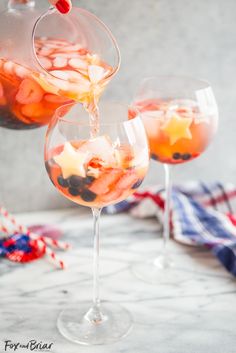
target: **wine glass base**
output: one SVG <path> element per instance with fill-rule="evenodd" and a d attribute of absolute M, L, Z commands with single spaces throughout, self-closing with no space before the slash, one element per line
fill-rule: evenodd
<path fill-rule="evenodd" d="M 70 307 L 61 312 L 58 318 L 57 325 L 60 333 L 67 339 L 75 343 L 83 345 L 99 345 L 110 344 L 119 340 L 127 335 L 131 330 L 133 321 L 129 312 L 123 307 L 116 303 L 115 304 L 105 303 L 101 305 L 102 321 L 94 322 L 88 319 L 91 310 L 87 309 L 91 306 L 91 302 L 84 302 L 82 303 L 78 303 L 78 307 Z"/>
<path fill-rule="evenodd" d="M 188 279 L 188 273 L 184 267 L 180 264 L 175 262 L 169 256 L 167 257 L 162 255 L 147 262 L 142 262 L 134 264 L 131 269 L 135 276 L 140 279 L 147 283 L 154 284 L 161 284 L 168 285 L 179 284 L 184 281 Z"/>
<path fill-rule="evenodd" d="M 151 262 L 154 266 L 160 269 L 166 269 L 173 268 L 175 266 L 174 262 L 170 256 L 166 254 L 165 256 L 164 254 L 159 256 L 152 261 Z"/>

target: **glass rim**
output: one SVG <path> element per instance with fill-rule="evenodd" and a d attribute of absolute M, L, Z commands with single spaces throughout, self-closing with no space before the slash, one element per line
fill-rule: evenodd
<path fill-rule="evenodd" d="M 114 101 L 106 101 L 108 102 L 103 102 L 99 105 L 98 106 L 98 111 L 101 104 L 109 104 L 127 108 L 127 117 L 126 115 L 127 121 L 125 118 L 120 120 L 121 121 L 113 121 L 105 123 L 103 122 L 99 122 L 99 127 L 108 126 L 123 125 L 123 124 L 131 122 L 136 120 L 141 120 L 141 114 L 139 110 L 135 107 L 134 107 L 130 104 L 121 103 Z M 66 109 L 68 107 L 73 107 L 77 105 L 83 107 L 83 103 L 78 103 L 70 102 L 56 109 L 55 113 L 54 115 L 57 121 L 63 122 L 72 125 L 80 127 L 91 127 L 91 125 L 89 119 L 89 113 L 83 108 L 84 109 L 88 116 L 88 121 L 86 122 L 80 122 L 78 118 L 78 121 L 71 121 L 70 119 L 66 119 L 66 115 L 64 116 L 60 116 L 59 114 L 60 110 Z M 128 115 L 129 109 L 136 113 L 135 117 L 131 118 L 133 119 L 128 119 Z"/>
<path fill-rule="evenodd" d="M 111 31 L 106 24 L 95 15 L 89 11 L 79 7 L 73 6 L 70 12 L 71 12 L 75 9 L 79 10 L 80 12 L 85 14 L 91 17 L 96 21 L 105 29 L 114 45 L 115 50 L 117 54 L 117 63 L 116 65 L 109 74 L 104 77 L 105 80 L 110 78 L 114 76 L 118 71 L 120 67 L 121 63 L 121 56 L 119 48 L 116 40 Z M 53 78 L 54 78 L 58 79 L 56 76 L 52 75 L 40 62 L 36 53 L 35 43 L 35 39 L 36 29 L 39 23 L 42 19 L 48 15 L 55 13 L 59 15 L 61 15 L 59 14 L 54 6 L 51 6 L 50 8 L 38 17 L 33 27 L 31 37 L 32 49 L 34 58 L 41 69 L 48 75 Z M 66 81 L 68 80 L 64 79 L 59 78 L 62 81 Z M 62 15 L 60 16 L 64 16 L 66 15 Z"/>
<path fill-rule="evenodd" d="M 143 83 L 146 81 L 153 80 L 161 78 L 163 79 L 166 78 L 185 79 L 186 79 L 198 82 L 203 84 L 207 86 L 204 88 L 211 87 L 211 85 L 209 81 L 205 79 L 201 78 L 197 78 L 193 76 L 185 74 L 179 74 L 181 75 L 175 74 L 156 74 L 158 75 L 148 76 L 143 78 L 140 82 L 138 86 L 140 87 L 142 83 Z"/>

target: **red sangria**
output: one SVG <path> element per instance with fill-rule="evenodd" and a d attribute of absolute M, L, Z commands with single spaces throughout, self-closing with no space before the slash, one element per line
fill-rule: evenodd
<path fill-rule="evenodd" d="M 46 167 L 51 180 L 55 186 L 62 194 L 76 203 L 86 206 L 100 208 L 127 198 L 140 186 L 147 172 L 148 160 L 143 164 L 139 162 L 136 152 L 132 147 L 125 145 L 121 145 L 114 148 L 112 142 L 108 136 L 99 136 L 97 138 L 85 141 L 68 141 L 63 145 L 56 148 L 46 154 Z"/>
<path fill-rule="evenodd" d="M 174 164 L 184 163 L 197 157 L 203 153 L 212 140 L 217 128 L 217 119 L 213 116 L 214 112 L 203 112 L 197 102 L 193 100 L 181 99 L 172 99 L 166 100 L 154 99 L 150 99 L 134 103 L 137 109 L 142 113 L 142 117 L 150 145 L 151 155 L 153 159 L 163 163 Z"/>

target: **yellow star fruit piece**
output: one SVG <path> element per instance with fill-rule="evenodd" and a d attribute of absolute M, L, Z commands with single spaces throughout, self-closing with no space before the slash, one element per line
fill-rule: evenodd
<path fill-rule="evenodd" d="M 161 128 L 164 133 L 169 137 L 171 146 L 177 142 L 177 141 L 183 138 L 188 139 L 192 139 L 192 135 L 190 130 L 190 126 L 192 122 L 192 118 L 183 118 L 176 114 L 169 119 L 165 125 Z"/>
<path fill-rule="evenodd" d="M 63 178 L 67 178 L 73 175 L 84 177 L 86 176 L 84 165 L 86 161 L 87 155 L 87 153 L 76 151 L 70 143 L 71 142 L 66 142 L 63 150 L 58 156 L 54 157 L 55 162 L 61 167 L 62 171 Z"/>

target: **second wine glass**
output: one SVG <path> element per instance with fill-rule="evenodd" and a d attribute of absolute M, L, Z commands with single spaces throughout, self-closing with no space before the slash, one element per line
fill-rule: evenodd
<path fill-rule="evenodd" d="M 180 274 L 175 263 L 175 259 L 169 253 L 168 246 L 170 235 L 170 219 L 171 203 L 172 177 L 172 166 L 188 162 L 200 156 L 205 150 L 211 142 L 216 132 L 218 123 L 218 111 L 217 106 L 213 92 L 208 82 L 187 77 L 177 76 L 157 76 L 144 79 L 141 83 L 135 96 L 132 106 L 140 111 L 149 141 L 152 159 L 163 164 L 165 171 L 165 206 L 163 224 L 163 238 L 164 242 L 162 252 L 160 255 L 146 263 L 139 263 L 133 267 L 135 274 L 140 278 L 148 282 L 157 283 L 162 279 L 168 282 L 173 277 L 178 278 Z"/>
<path fill-rule="evenodd" d="M 91 127 L 88 114 L 81 105 L 62 107 L 57 110 L 55 117 L 49 126 L 46 139 L 45 150 L 45 160 L 47 171 L 52 182 L 60 193 L 77 204 L 86 206 L 92 209 L 94 220 L 94 285 L 93 304 L 80 302 L 77 307 L 70 308 L 62 312 L 58 320 L 58 327 L 60 331 L 67 339 L 81 344 L 92 345 L 110 343 L 118 340 L 129 332 L 132 322 L 129 312 L 118 304 L 101 303 L 99 291 L 99 222 L 101 211 L 103 207 L 123 200 L 136 191 L 146 174 L 149 162 L 149 149 L 145 131 L 142 121 L 137 114 L 133 120 L 128 120 L 128 107 L 117 104 L 105 103 L 99 106 L 100 115 L 99 134 L 95 137 L 91 136 Z"/>

